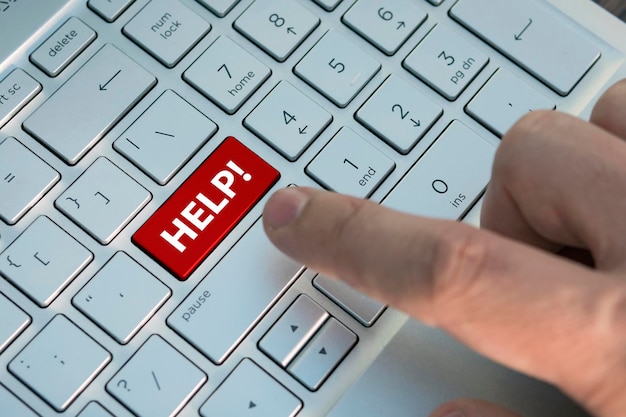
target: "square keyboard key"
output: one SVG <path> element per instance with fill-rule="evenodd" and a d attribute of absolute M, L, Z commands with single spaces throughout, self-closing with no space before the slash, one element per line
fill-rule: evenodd
<path fill-rule="evenodd" d="M 332 115 L 288 82 L 282 80 L 244 120 L 244 125 L 256 134 L 290 161 L 295 161 L 304 151 L 332 121 Z"/>
<path fill-rule="evenodd" d="M 37 218 L 7 249 L 0 254 L 0 273 L 28 296 L 41 307 L 47 307 L 58 295 L 93 259 L 92 253 L 48 218 L 43 216 Z"/>
<path fill-rule="evenodd" d="M 256 0 L 234 23 L 234 27 L 278 61 L 283 63 L 291 54 L 319 24 L 319 18 L 302 6 L 295 2 L 286 2 L 282 0 Z"/>
<path fill-rule="evenodd" d="M 218 38 L 182 75 L 185 80 L 229 114 L 234 114 L 241 106 L 271 74 L 271 70 L 265 65 L 225 35 Z"/>
<path fill-rule="evenodd" d="M 57 315 L 36 336 L 9 364 L 8 370 L 59 412 L 63 412 L 84 389 L 111 360 L 111 354 L 63 315 Z"/>
<path fill-rule="evenodd" d="M 55 201 L 55 206 L 87 231 L 99 242 L 104 245 L 108 244 L 147 203 L 151 198 L 151 194 L 138 183 L 106 158 L 100 157 Z M 103 181 L 104 177 L 108 181 Z"/>
<path fill-rule="evenodd" d="M 410 84 L 395 75 L 391 75 L 356 113 L 355 118 L 402 154 L 408 153 L 423 136 L 427 133 L 430 128 L 443 114 L 443 109 L 431 99 Z"/>
<path fill-rule="evenodd" d="M 330 190 L 363 198 L 368 198 L 395 167 L 395 163 L 375 147 L 349 128 L 343 127 L 306 168 L 306 172 L 319 183 Z"/>
<path fill-rule="evenodd" d="M 358 0 L 342 18 L 345 24 L 354 30 L 387 55 L 393 55 L 402 45 L 427 18 L 426 12 L 415 4 L 412 0 L 395 0 L 391 2 L 380 0 Z"/>
<path fill-rule="evenodd" d="M 433 28 L 404 61 L 404 65 L 407 69 L 450 101 L 454 101 L 485 66 L 489 60 L 488 56 L 458 33 L 442 25 L 438 25 Z"/>
<path fill-rule="evenodd" d="M 380 69 L 380 63 L 343 35 L 331 30 L 326 33 L 295 67 L 294 72 L 301 78 L 339 107 L 346 107 L 352 100 Z"/>
<path fill-rule="evenodd" d="M 168 68 L 174 67 L 193 46 L 211 29 L 211 25 L 177 0 L 152 0 L 122 29 L 125 34 L 147 51 Z"/>
<path fill-rule="evenodd" d="M 385 198 L 381 204 L 390 208 L 416 215 L 451 220 L 460 220 L 482 194 L 490 178 L 492 164 L 496 148 L 459 121 L 453 121 L 389 194 Z"/>
<path fill-rule="evenodd" d="M 123 154 L 134 163 L 160 185 L 165 185 L 207 140 L 217 131 L 217 126 L 203 114 L 177 94 L 171 90 L 166 90 L 114 143 L 114 148 Z"/>
<path fill-rule="evenodd" d="M 106 390 L 136 415 L 156 417 L 167 417 L 176 415 L 195 393 L 207 380 L 207 375 L 193 363 L 158 335 L 154 335 L 149 338 L 116 375 L 106 385 Z"/>
<path fill-rule="evenodd" d="M 105 330 L 121 344 L 127 343 L 131 338 L 151 317 L 171 295 L 169 288 L 141 266 L 124 252 L 118 252 L 105 265 L 77 294 L 72 300 L 73 304 Z M 125 314 L 111 314 L 112 311 L 123 311 Z"/>

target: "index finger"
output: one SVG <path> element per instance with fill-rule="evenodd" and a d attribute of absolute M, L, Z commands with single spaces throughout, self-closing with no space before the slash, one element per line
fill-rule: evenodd
<path fill-rule="evenodd" d="M 621 346 L 615 346 L 615 335 L 599 331 L 597 322 L 601 316 L 603 325 L 616 331 L 623 313 L 619 306 L 625 299 L 624 289 L 618 283 L 587 268 L 488 232 L 461 223 L 421 218 L 393 211 L 370 202 L 318 190 L 300 188 L 281 190 L 268 201 L 264 214 L 266 231 L 271 240 L 288 255 L 327 275 L 342 279 L 352 286 L 429 324 L 440 326 L 476 350 L 506 365 L 557 384 L 572 396 L 582 400 L 588 399 L 590 388 L 606 384 L 607 376 L 622 355 Z M 582 359 L 587 363 L 585 380 L 581 381 L 578 368 L 571 366 Z"/>

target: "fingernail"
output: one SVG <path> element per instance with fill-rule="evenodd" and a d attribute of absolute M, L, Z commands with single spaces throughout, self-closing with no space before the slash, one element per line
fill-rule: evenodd
<path fill-rule="evenodd" d="M 300 191 L 296 187 L 291 187 L 277 192 L 269 199 L 264 209 L 263 216 L 266 224 L 272 228 L 276 229 L 284 227 L 294 221 L 299 215 L 302 209 L 309 199 L 308 195 Z"/>

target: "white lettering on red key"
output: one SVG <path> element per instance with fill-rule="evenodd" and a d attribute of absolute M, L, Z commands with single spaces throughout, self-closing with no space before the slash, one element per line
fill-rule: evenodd
<path fill-rule="evenodd" d="M 181 280 L 185 280 L 279 178 L 280 174 L 272 167 L 233 137 L 228 137 L 133 236 L 133 242 L 153 257 Z"/>

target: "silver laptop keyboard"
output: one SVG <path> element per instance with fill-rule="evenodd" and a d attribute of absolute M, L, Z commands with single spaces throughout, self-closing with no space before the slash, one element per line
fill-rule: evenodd
<path fill-rule="evenodd" d="M 0 414 L 10 416 L 58 415 L 103 416 L 237 415 L 274 416 L 315 415 L 342 367 L 357 370 L 360 355 L 375 345 L 376 326 L 385 326 L 385 307 L 282 256 L 265 238 L 259 217 L 265 200 L 273 190 L 290 185 L 315 186 L 374 200 L 404 212 L 460 220 L 479 199 L 487 183 L 498 138 L 524 113 L 538 109 L 573 109 L 576 98 L 590 90 L 589 78 L 602 68 L 602 44 L 543 2 L 494 0 L 287 0 L 56 0 L 40 2 L 0 1 L 2 36 L 0 76 L 0 372 Z"/>

